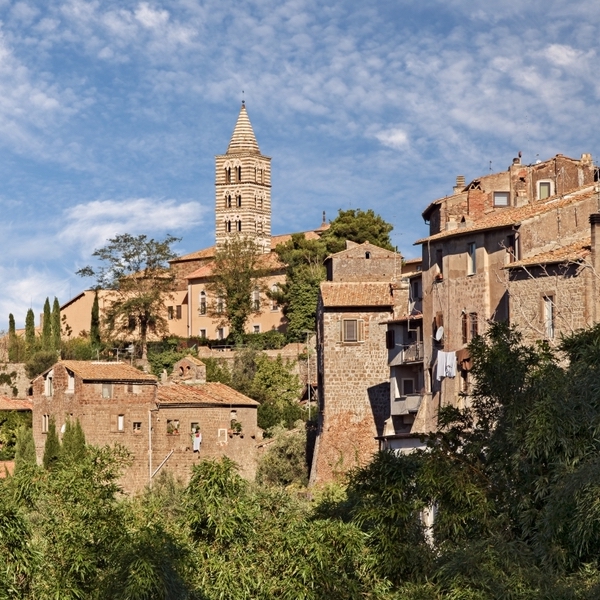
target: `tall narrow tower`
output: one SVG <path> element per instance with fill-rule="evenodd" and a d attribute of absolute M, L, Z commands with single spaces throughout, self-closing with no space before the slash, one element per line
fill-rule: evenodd
<path fill-rule="evenodd" d="M 262 155 L 248 117 L 244 101 L 241 108 L 226 155 L 216 155 L 216 245 L 220 246 L 233 236 L 239 235 L 255 241 L 258 246 L 263 248 L 263 252 L 270 252 L 271 224 L 271 158 Z"/>

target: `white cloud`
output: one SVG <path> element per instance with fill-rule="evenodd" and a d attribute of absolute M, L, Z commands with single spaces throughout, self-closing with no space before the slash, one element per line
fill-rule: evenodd
<path fill-rule="evenodd" d="M 392 128 L 392 129 L 381 131 L 374 136 L 385 146 L 395 149 L 405 149 L 409 144 L 409 139 L 405 130 L 401 128 Z"/>

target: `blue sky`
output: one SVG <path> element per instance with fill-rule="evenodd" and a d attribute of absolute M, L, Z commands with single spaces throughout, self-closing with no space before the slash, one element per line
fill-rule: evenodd
<path fill-rule="evenodd" d="M 273 234 L 318 227 L 323 209 L 332 219 L 340 208 L 372 208 L 394 225 L 393 241 L 407 258 L 418 253 L 412 243 L 426 232 L 420 213 L 431 200 L 450 193 L 458 173 L 471 179 L 487 172 L 506 169 L 519 150 L 527 163 L 561 153 L 576 157 L 587 151 L 598 157 L 600 79 L 597 75 L 600 11 L 595 1 L 510 0 L 376 1 L 372 7 L 363 1 L 319 2 L 312 0 L 269 1 L 173 0 L 165 2 L 59 0 L 0 2 L 0 329 L 6 328 L 10 311 L 20 327 L 30 305 L 38 316 L 47 295 L 64 303 L 90 283 L 77 277 L 74 271 L 90 262 L 91 252 L 117 233 L 146 234 L 159 239 L 168 233 L 183 237 L 176 250 L 184 254 L 214 243 L 214 155 L 225 152 L 244 96 L 262 153 L 272 157 Z"/>

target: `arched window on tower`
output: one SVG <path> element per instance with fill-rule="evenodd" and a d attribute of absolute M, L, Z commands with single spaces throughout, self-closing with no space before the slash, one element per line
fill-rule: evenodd
<path fill-rule="evenodd" d="M 242 231 L 242 222 L 243 221 L 239 220 L 237 222 L 237 231 L 240 232 Z"/>
<path fill-rule="evenodd" d="M 254 168 L 254 182 L 257 183 L 258 181 L 258 170 L 256 166 Z"/>
<path fill-rule="evenodd" d="M 240 166 L 236 167 L 236 173 L 237 181 L 238 183 L 242 181 L 242 168 L 243 167 Z"/>
<path fill-rule="evenodd" d="M 230 194 L 229 193 L 226 197 L 226 206 L 227 208 L 231 208 L 232 204 L 232 199 Z"/>
<path fill-rule="evenodd" d="M 228 233 L 231 232 L 231 221 L 227 221 L 226 224 L 226 230 Z"/>
<path fill-rule="evenodd" d="M 230 167 L 226 167 L 225 170 L 225 180 L 227 184 L 230 184 L 231 182 L 231 169 Z"/>
<path fill-rule="evenodd" d="M 237 207 L 241 207 L 242 203 L 242 199 L 241 195 L 237 195 L 236 198 L 236 205 Z"/>

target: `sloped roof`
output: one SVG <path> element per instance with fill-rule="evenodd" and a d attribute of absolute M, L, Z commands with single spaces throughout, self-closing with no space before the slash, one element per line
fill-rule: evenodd
<path fill-rule="evenodd" d="M 461 236 L 481 231 L 507 227 L 520 223 L 525 220 L 590 198 L 596 193 L 593 187 L 587 186 L 565 196 L 555 196 L 542 202 L 538 202 L 518 207 L 499 209 L 466 226 L 444 231 L 416 241 L 415 245 L 447 238 Z"/>
<path fill-rule="evenodd" d="M 510 269 L 531 266 L 546 264 L 557 264 L 583 261 L 591 252 L 591 238 L 589 237 L 576 242 L 534 255 L 509 264 L 503 268 Z"/>
<path fill-rule="evenodd" d="M 246 396 L 224 384 L 217 382 L 208 382 L 195 385 L 188 385 L 173 383 L 159 386 L 157 394 L 157 404 L 198 404 L 219 405 L 228 406 L 232 405 L 259 406 L 258 402 Z"/>
<path fill-rule="evenodd" d="M 364 256 L 365 251 L 375 252 L 377 254 L 388 256 L 391 258 L 397 258 L 401 256 L 399 253 L 382 248 L 367 241 L 362 243 L 353 245 L 339 252 L 332 254 L 327 257 L 327 260 L 334 258 L 340 258 L 355 255 L 353 254 Z"/>
<path fill-rule="evenodd" d="M 129 364 L 118 362 L 103 362 L 64 360 L 59 362 L 51 368 L 61 365 L 72 371 L 84 380 L 103 381 L 149 382 L 156 382 L 157 378 L 153 375 L 145 373 L 141 371 Z M 50 370 L 49 368 L 46 373 Z"/>
<path fill-rule="evenodd" d="M 272 253 L 263 254 L 258 257 L 257 268 L 270 270 L 281 269 L 285 266 L 283 264 L 279 259 L 277 254 L 270 252 Z M 210 261 L 184 277 L 189 280 L 203 278 L 211 276 L 215 265 L 214 261 Z"/>
<path fill-rule="evenodd" d="M 245 104 L 243 103 L 227 150 L 227 154 L 246 153 L 260 154 L 260 150 L 250 121 L 246 109 Z"/>
<path fill-rule="evenodd" d="M 324 307 L 338 307 L 359 306 L 363 307 L 372 306 L 393 306 L 394 302 L 390 283 L 386 282 L 321 282 L 321 296 Z"/>
<path fill-rule="evenodd" d="M 0 395 L 0 411 L 24 411 L 28 410 L 31 411 L 33 406 L 32 402 L 28 400 L 16 398 L 11 398 L 4 395 Z"/>

